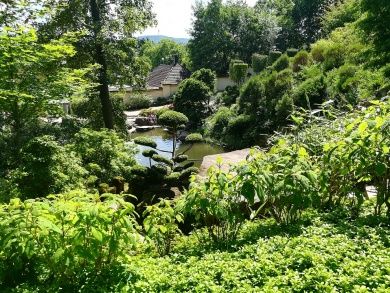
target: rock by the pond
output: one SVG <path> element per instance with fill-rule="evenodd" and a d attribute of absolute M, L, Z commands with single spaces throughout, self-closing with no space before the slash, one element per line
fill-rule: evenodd
<path fill-rule="evenodd" d="M 135 124 L 138 126 L 153 126 L 157 124 L 157 120 L 155 116 L 150 116 L 148 117 L 137 117 L 135 120 Z"/>
<path fill-rule="evenodd" d="M 208 169 L 212 166 L 216 166 L 217 164 L 217 158 L 220 157 L 222 158 L 222 170 L 227 171 L 228 171 L 230 165 L 233 164 L 241 162 L 246 160 L 247 156 L 249 155 L 250 149 L 248 148 L 244 149 L 225 153 L 214 155 L 205 156 L 199 169 L 199 174 L 197 174 L 201 177 L 205 177 L 207 174 Z"/>

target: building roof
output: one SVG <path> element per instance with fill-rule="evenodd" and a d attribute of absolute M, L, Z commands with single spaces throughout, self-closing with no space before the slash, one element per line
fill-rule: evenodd
<path fill-rule="evenodd" d="M 183 68 L 180 64 L 176 63 L 175 65 L 168 65 L 162 64 L 155 68 L 150 74 L 148 78 L 147 85 L 148 88 L 157 88 L 163 85 L 176 85 L 180 83 L 184 79 L 188 77 L 188 71 Z"/>

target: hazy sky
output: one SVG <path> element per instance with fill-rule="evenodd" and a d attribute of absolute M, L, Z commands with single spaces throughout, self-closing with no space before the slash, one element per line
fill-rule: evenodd
<path fill-rule="evenodd" d="M 192 11 L 191 7 L 195 4 L 195 0 L 151 0 L 153 3 L 153 11 L 157 17 L 158 25 L 153 28 L 149 28 L 145 31 L 140 34 L 143 35 L 155 35 L 159 34 L 174 37 L 189 37 L 188 31 L 191 27 Z M 245 0 L 250 5 L 254 5 L 258 0 Z"/>

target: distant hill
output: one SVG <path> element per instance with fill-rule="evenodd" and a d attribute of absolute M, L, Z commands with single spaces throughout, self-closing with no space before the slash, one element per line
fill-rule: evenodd
<path fill-rule="evenodd" d="M 164 39 L 168 39 L 180 44 L 187 44 L 189 40 L 188 38 L 178 38 L 170 37 L 162 35 L 144 35 L 146 36 L 141 36 L 137 38 L 140 39 L 147 39 L 151 41 L 156 43 L 159 42 Z"/>

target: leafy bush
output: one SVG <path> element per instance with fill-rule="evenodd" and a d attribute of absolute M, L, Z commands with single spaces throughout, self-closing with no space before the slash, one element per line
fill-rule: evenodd
<path fill-rule="evenodd" d="M 272 148 L 267 154 L 260 152 L 252 154 L 252 158 L 249 159 L 250 163 L 239 171 L 238 176 L 242 176 L 239 180 L 245 182 L 246 190 L 250 190 L 252 199 L 256 195 L 259 202 L 260 210 L 263 214 L 269 212 L 277 222 L 285 224 L 298 221 L 303 211 L 310 207 L 318 205 L 319 200 L 318 189 L 317 172 L 313 163 L 309 155 L 304 147 L 297 145 L 286 145 L 286 141 L 280 140 L 278 144 Z"/>
<path fill-rule="evenodd" d="M 146 233 L 151 239 L 154 243 L 157 250 L 160 256 L 166 255 L 170 253 L 172 247 L 172 243 L 175 237 L 180 231 L 177 224 L 183 221 L 182 216 L 176 212 L 173 205 L 171 201 L 163 199 L 160 199 L 159 203 L 147 207 L 144 213 L 144 218 L 143 225 Z"/>
<path fill-rule="evenodd" d="M 278 51 L 270 51 L 268 57 L 268 64 L 271 65 L 279 58 L 282 56 L 282 52 Z"/>
<path fill-rule="evenodd" d="M 176 255 L 170 258 L 134 257 L 129 264 L 127 276 L 131 279 L 123 285 L 124 291 L 157 292 L 235 292 L 239 293 L 254 292 L 329 292 L 333 291 L 348 292 L 386 292 L 389 286 L 388 269 L 390 261 L 388 243 L 389 229 L 380 227 L 371 227 L 360 222 L 351 222 L 346 218 L 342 218 L 336 223 L 329 222 L 326 217 L 321 218 L 317 216 L 309 218 L 313 225 L 292 225 L 288 227 L 279 227 L 272 221 L 247 222 L 243 227 L 239 237 L 244 245 L 233 251 L 208 250 L 194 237 L 183 237 L 175 251 Z"/>
<path fill-rule="evenodd" d="M 222 103 L 223 105 L 228 107 L 236 103 L 238 96 L 239 98 L 240 91 L 239 93 L 239 88 L 236 86 L 227 86 L 221 96 Z"/>
<path fill-rule="evenodd" d="M 155 148 L 157 147 L 157 143 L 150 137 L 143 136 L 139 136 L 134 139 L 134 142 L 139 145 L 146 146 L 150 147 Z"/>
<path fill-rule="evenodd" d="M 345 57 L 345 52 L 346 54 L 345 48 L 343 48 L 341 44 L 332 43 L 324 52 L 324 61 L 323 65 L 325 70 L 330 70 L 334 68 L 340 67 L 344 63 Z"/>
<path fill-rule="evenodd" d="M 299 51 L 299 50 L 294 48 L 290 48 L 286 50 L 286 53 L 288 57 L 294 57 Z"/>
<path fill-rule="evenodd" d="M 241 196 L 232 180 L 232 176 L 223 172 L 220 167 L 216 169 L 212 168 L 208 171 L 208 175 L 205 182 L 200 183 L 192 182 L 189 190 L 183 196 L 179 205 L 179 209 L 185 215 L 194 217 L 197 227 L 206 227 L 210 240 L 219 245 L 229 245 L 235 240 L 244 220 L 244 214 L 241 208 Z"/>
<path fill-rule="evenodd" d="M 121 138 L 120 138 L 118 134 L 113 131 L 106 130 L 98 131 L 83 129 L 73 138 L 70 148 L 81 157 L 84 166 L 88 166 L 90 164 L 97 164 L 102 170 L 100 179 L 105 182 L 106 182 L 116 176 L 122 176 L 128 173 L 130 169 L 135 163 L 134 155 L 135 149 Z"/>
<path fill-rule="evenodd" d="M 213 92 L 215 88 L 216 78 L 216 73 L 209 69 L 203 68 L 194 72 L 191 76 L 191 78 L 195 79 L 202 82 L 207 85 L 210 91 Z"/>
<path fill-rule="evenodd" d="M 187 116 L 193 127 L 196 127 L 202 124 L 203 120 L 207 115 L 208 111 L 210 96 L 210 91 L 208 86 L 204 83 L 192 78 L 190 78 L 183 81 L 179 86 L 178 90 L 175 95 L 174 100 L 174 110 L 180 112 Z"/>
<path fill-rule="evenodd" d="M 293 91 L 292 96 L 295 106 L 302 107 L 308 109 L 312 109 L 317 108 L 323 103 L 326 96 L 327 96 L 325 79 L 323 75 L 319 75 L 315 77 L 307 79 L 300 84 Z"/>
<path fill-rule="evenodd" d="M 229 75 L 230 79 L 239 85 L 241 85 L 245 80 L 247 76 L 248 66 L 248 64 L 240 60 L 233 60 L 230 62 L 229 69 Z"/>
<path fill-rule="evenodd" d="M 102 117 L 101 102 L 97 96 L 90 96 L 92 97 L 80 99 L 72 102 L 71 108 L 74 115 L 87 121 L 87 126 L 97 130 L 104 128 L 104 123 Z M 111 99 L 113 110 L 114 125 L 116 130 L 122 132 L 127 133 L 126 122 L 126 117 L 124 113 L 125 107 L 123 101 L 123 96 L 119 95 L 112 95 Z"/>
<path fill-rule="evenodd" d="M 134 214 L 134 207 L 120 196 L 106 195 L 100 198 L 96 195 L 86 194 L 82 192 L 75 191 L 68 194 L 52 196 L 47 199 L 26 200 L 14 199 L 8 204 L 3 204 L 0 209 L 0 257 L 1 261 L 0 282 L 4 286 L 14 286 L 23 281 L 23 278 L 32 278 L 32 282 L 36 284 L 55 283 L 65 290 L 81 286 L 78 282 L 79 275 L 84 275 L 87 271 L 91 276 L 98 275 L 104 270 L 118 263 L 128 252 L 134 250 L 136 245 L 138 236 Z"/>
<path fill-rule="evenodd" d="M 204 140 L 202 135 L 199 133 L 192 133 L 187 136 L 186 135 L 185 142 L 188 143 L 193 143 L 202 142 Z"/>
<path fill-rule="evenodd" d="M 176 130 L 180 128 L 180 127 L 184 127 L 189 121 L 189 120 L 184 114 L 174 111 L 170 110 L 165 112 L 159 116 L 158 121 L 161 125 L 172 128 Z"/>
<path fill-rule="evenodd" d="M 205 134 L 215 139 L 220 140 L 224 135 L 227 125 L 228 127 L 229 121 L 236 115 L 229 108 L 225 107 L 220 107 L 216 113 L 207 120 Z"/>
<path fill-rule="evenodd" d="M 303 50 L 297 53 L 293 59 L 292 64 L 292 68 L 294 72 L 297 72 L 301 70 L 303 66 L 305 66 L 309 64 L 310 58 L 309 54 L 307 51 Z"/>
<path fill-rule="evenodd" d="M 267 67 L 268 61 L 268 55 L 254 54 L 252 56 L 252 67 L 255 73 L 258 73 L 262 71 Z"/>
<path fill-rule="evenodd" d="M 20 157 L 21 165 L 13 174 L 14 177 L 12 181 L 16 184 L 20 192 L 20 195 L 23 199 L 28 198 L 33 198 L 50 194 L 68 191 L 73 188 L 80 188 L 86 172 L 81 166 L 81 162 L 74 152 L 68 150 L 56 142 L 53 137 L 47 136 L 43 136 L 31 140 L 22 150 Z"/>
<path fill-rule="evenodd" d="M 325 59 L 325 51 L 328 49 L 329 45 L 329 41 L 322 39 L 311 45 L 311 50 L 310 52 L 312 57 L 314 61 L 319 62 L 323 62 Z"/>
<path fill-rule="evenodd" d="M 281 71 L 285 69 L 289 68 L 289 58 L 286 54 L 282 54 L 272 65 L 272 69 L 277 71 Z"/>
<path fill-rule="evenodd" d="M 228 123 L 223 140 L 226 144 L 233 148 L 237 149 L 254 143 L 254 136 L 251 132 L 253 129 L 255 122 L 254 118 L 252 116 L 243 114 L 232 118 Z"/>
<path fill-rule="evenodd" d="M 324 146 L 324 152 L 322 169 L 324 196 L 327 200 L 327 204 L 333 205 L 345 201 L 350 201 L 354 212 L 358 213 L 366 195 L 366 185 L 371 184 L 375 186 L 378 193 L 376 199 L 375 214 L 380 216 L 383 206 L 387 206 L 387 213 L 390 214 L 390 196 L 389 187 L 387 183 L 390 177 L 390 170 L 389 151 L 390 139 L 389 134 L 390 127 L 389 120 L 390 114 L 388 105 L 378 102 L 373 102 L 373 105 L 366 110 L 359 114 L 353 113 L 346 121 L 343 127 L 342 136 L 328 142 Z"/>
<path fill-rule="evenodd" d="M 140 93 L 136 94 L 133 94 L 126 99 L 126 101 L 125 108 L 128 110 L 134 110 L 145 109 L 150 107 L 152 103 L 151 99 L 148 95 Z"/>
<path fill-rule="evenodd" d="M 263 82 L 263 78 L 260 76 L 255 76 L 247 81 L 242 87 L 240 97 L 238 103 L 241 112 L 251 112 L 258 107 L 260 100 L 264 95 L 265 91 L 265 87 Z"/>

